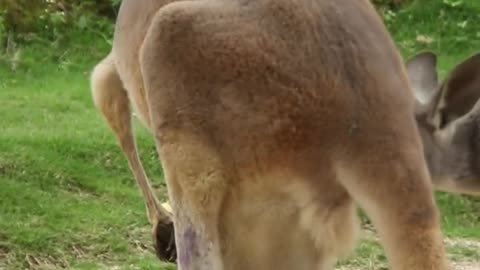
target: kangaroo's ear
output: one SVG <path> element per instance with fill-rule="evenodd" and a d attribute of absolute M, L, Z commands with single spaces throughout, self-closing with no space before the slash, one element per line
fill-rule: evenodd
<path fill-rule="evenodd" d="M 433 96 L 437 93 L 438 89 L 438 76 L 436 68 L 437 60 L 436 55 L 432 52 L 423 52 L 413 57 L 406 62 L 406 68 L 408 77 L 413 91 L 416 99 L 417 106 L 423 106 L 428 105 L 431 101 Z"/>
<path fill-rule="evenodd" d="M 446 77 L 445 81 L 441 84 L 439 93 L 432 102 L 431 109 L 429 116 L 430 121 L 436 128 L 440 129 L 444 127 L 444 126 L 469 113 L 480 98 L 480 53 L 477 53 L 455 67 L 451 73 Z"/>

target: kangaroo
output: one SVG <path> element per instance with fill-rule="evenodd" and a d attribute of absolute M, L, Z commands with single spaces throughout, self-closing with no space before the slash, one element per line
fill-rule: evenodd
<path fill-rule="evenodd" d="M 439 83 L 436 69 L 437 57 L 433 52 L 424 52 L 408 60 L 406 64 L 408 73 L 416 98 L 417 105 L 415 114 L 423 143 L 424 153 L 435 189 L 442 191 L 475 195 L 480 195 L 480 53 L 475 54 L 460 63 L 448 74 L 443 82 Z"/>
<path fill-rule="evenodd" d="M 480 153 L 479 143 L 480 125 L 480 53 L 475 54 L 456 66 L 447 77 L 446 81 L 439 83 L 436 67 L 437 57 L 434 53 L 429 51 L 418 54 L 407 61 L 406 66 L 409 78 L 416 97 L 416 111 L 415 115 L 422 139 L 424 153 L 435 190 L 461 194 L 480 195 L 480 162 L 478 157 Z M 171 213 L 171 207 L 168 201 L 162 203 L 163 208 Z"/>
<path fill-rule="evenodd" d="M 123 0 L 117 19 L 112 51 L 94 70 L 91 81 L 94 102 L 109 124 L 127 158 L 133 174 L 143 194 L 159 257 L 177 261 L 179 269 L 211 270 L 276 269 L 332 269 L 336 261 L 354 248 L 359 227 L 356 211 L 357 205 L 364 208 L 378 230 L 390 264 L 393 270 L 449 270 L 430 177 L 414 113 L 418 108 L 402 59 L 383 23 L 370 2 L 366 0 L 230 0 L 169 1 L 165 0 Z M 172 214 L 157 201 L 139 160 L 132 131 L 130 102 L 141 120 L 153 133 L 165 175 Z"/>
<path fill-rule="evenodd" d="M 480 53 L 476 53 L 454 67 L 443 82 L 438 82 L 437 63 L 437 55 L 433 52 L 428 51 L 417 54 L 406 62 L 407 73 L 416 97 L 416 106 L 417 110 L 415 114 L 422 140 L 425 156 L 435 189 L 441 191 L 473 195 L 480 195 L 480 101 Z M 171 208 L 167 201 L 162 204 L 170 212 Z"/>

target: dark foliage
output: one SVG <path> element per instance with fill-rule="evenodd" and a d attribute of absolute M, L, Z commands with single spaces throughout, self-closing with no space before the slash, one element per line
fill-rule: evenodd
<path fill-rule="evenodd" d="M 54 41 L 62 38 L 65 33 L 74 30 L 86 30 L 98 27 L 98 23 L 112 23 L 116 16 L 121 0 L 0 0 L 0 38 L 3 44 L 6 44 L 7 39 L 14 37 L 16 42 L 23 43 L 36 40 L 40 38 L 49 41 Z M 373 3 L 380 8 L 385 9 L 395 8 L 399 4 L 410 0 L 372 0 Z"/>
<path fill-rule="evenodd" d="M 110 23 L 114 21 L 119 6 L 120 0 L 2 0 L 0 3 L 0 37 L 4 45 L 8 38 L 14 37 L 16 41 L 22 43 L 41 39 L 51 41 L 61 38 L 64 34 L 73 30 L 83 30 L 89 28 L 98 26 L 99 22 Z"/>

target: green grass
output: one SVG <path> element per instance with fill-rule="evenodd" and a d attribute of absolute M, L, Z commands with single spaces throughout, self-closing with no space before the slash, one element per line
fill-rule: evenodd
<path fill-rule="evenodd" d="M 159 263 L 149 250 L 151 243 L 143 203 L 130 174 L 126 162 L 104 122 L 94 109 L 89 92 L 87 70 L 63 71 L 47 65 L 45 74 L 36 76 L 27 73 L 13 75 L 0 89 L 0 110 L 2 130 L 0 134 L 0 260 L 14 268 L 27 267 L 25 257 L 37 258 L 40 263 L 78 265 L 85 269 L 95 261 L 121 265 L 140 264 L 144 270 Z M 152 178 L 161 187 L 161 173 L 152 139 L 145 130 L 139 129 L 139 142 L 145 164 Z M 2 258 L 2 250 L 10 256 Z"/>
<path fill-rule="evenodd" d="M 88 75 L 95 62 L 105 55 L 109 45 L 101 38 L 91 42 L 92 46 L 85 46 L 85 37 L 78 44 L 61 51 L 50 49 L 42 45 L 31 45 L 23 48 L 21 60 L 16 71 L 12 71 L 8 56 L 1 58 L 0 75 L 0 269 L 40 269 L 52 267 L 79 269 L 175 269 L 158 261 L 151 251 L 150 229 L 146 217 L 143 203 L 126 163 L 110 131 L 94 108 L 89 92 Z M 409 57 L 422 50 L 432 50 L 439 54 L 439 69 L 442 77 L 457 63 L 480 48 L 480 33 L 474 22 L 479 19 L 480 7 L 478 1 L 464 1 L 462 5 L 453 7 L 431 0 L 421 4 L 415 3 L 388 20 L 389 27 L 404 56 Z M 471 197 L 438 193 L 437 198 L 442 214 L 442 223 L 445 234 L 451 239 L 464 238 L 480 241 L 480 200 Z M 137 123 L 136 126 L 141 154 L 148 174 L 154 182 L 161 197 L 165 199 L 165 188 L 153 141 L 149 133 Z M 378 269 L 387 262 L 378 241 L 368 238 L 362 242 L 354 255 L 339 265 L 364 269 Z M 480 249 L 457 243 L 448 247 L 454 260 L 480 260 Z"/>

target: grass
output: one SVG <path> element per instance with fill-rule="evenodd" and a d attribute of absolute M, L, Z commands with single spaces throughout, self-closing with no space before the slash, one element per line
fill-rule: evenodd
<path fill-rule="evenodd" d="M 146 221 L 143 203 L 134 184 L 126 163 L 109 130 L 94 109 L 90 97 L 87 79 L 88 70 L 61 71 L 52 66 L 45 66 L 45 75 L 32 76 L 28 73 L 15 75 L 5 83 L 0 92 L 2 124 L 0 135 L 0 214 L 0 262 L 17 269 L 43 264 L 61 265 L 83 269 L 91 269 L 95 262 L 116 265 L 141 265 L 144 270 L 159 264 L 150 251 L 149 227 Z M 152 141 L 145 130 L 139 129 L 139 141 L 143 157 L 150 174 L 157 184 L 161 186 L 161 174 Z"/>
<path fill-rule="evenodd" d="M 84 37 L 79 44 L 60 51 L 34 45 L 23 47 L 21 59 L 16 71 L 12 71 L 8 57 L 3 58 L 0 73 L 0 269 L 175 269 L 170 265 L 160 263 L 152 253 L 149 226 L 146 219 L 144 205 L 123 157 L 110 131 L 94 108 L 89 92 L 88 75 L 95 62 L 106 54 L 109 45 L 102 38 L 94 42 L 93 46 L 84 46 Z M 405 9 L 386 16 L 389 27 L 405 59 L 422 50 L 432 50 L 439 54 L 439 69 L 442 77 L 457 63 L 480 48 L 480 34 L 474 23 L 480 13 L 480 4 L 474 1 L 465 1 L 458 7 L 439 1 L 426 1 L 422 4 L 416 2 Z M 466 196 L 438 193 L 437 200 L 441 209 L 443 230 L 450 240 L 449 251 L 452 259 L 459 261 L 480 261 L 480 247 L 472 243 L 480 242 L 480 200 Z M 382 269 L 386 264 L 385 256 L 373 233 L 369 233 L 354 254 L 338 266 L 347 269 Z M 160 196 L 165 198 L 165 188 L 153 141 L 149 133 L 136 122 L 137 134 L 142 158 L 148 174 L 153 180 Z"/>

